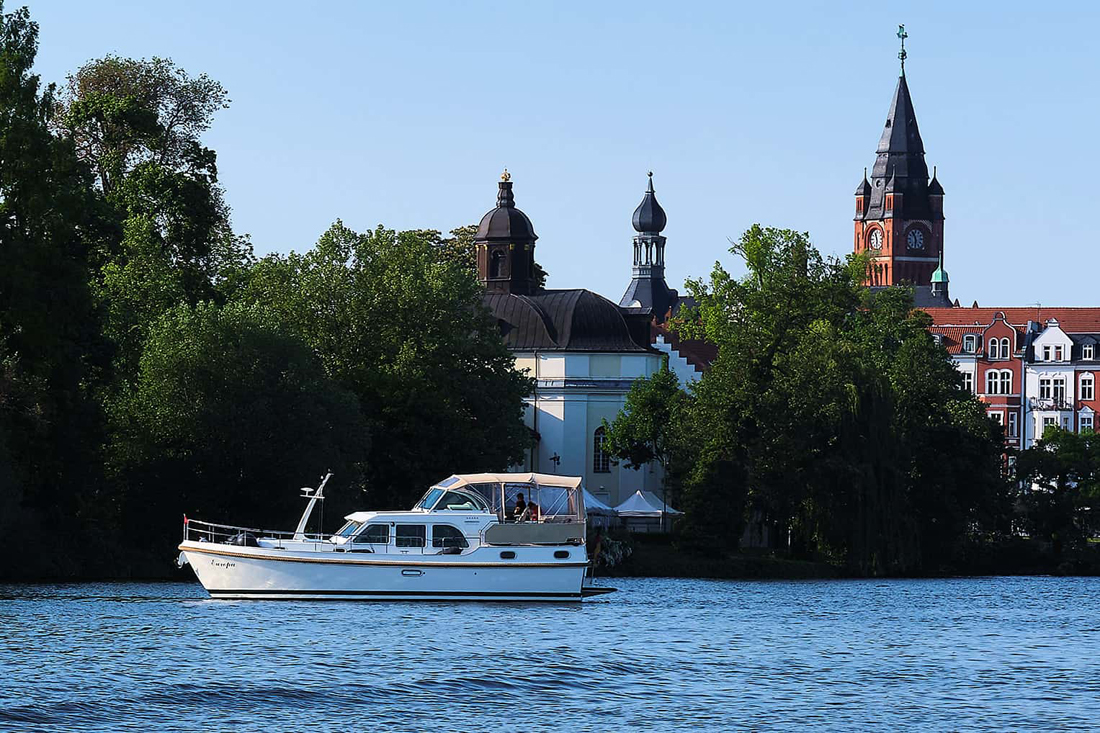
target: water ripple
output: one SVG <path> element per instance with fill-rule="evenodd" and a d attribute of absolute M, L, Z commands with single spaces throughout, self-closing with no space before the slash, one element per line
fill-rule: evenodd
<path fill-rule="evenodd" d="M 211 602 L 197 584 L 84 584 L 0 586 L 0 731 L 282 730 L 349 729 L 366 720 L 372 729 L 463 731 L 691 729 L 1094 729 L 1095 701 L 1100 698 L 1100 579 L 980 578 L 947 580 L 750 582 L 656 579 L 622 580 L 617 594 L 574 605 L 403 603 Z"/>

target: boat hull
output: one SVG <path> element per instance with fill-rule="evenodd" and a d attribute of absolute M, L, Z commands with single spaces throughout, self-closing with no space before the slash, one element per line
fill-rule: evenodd
<path fill-rule="evenodd" d="M 482 600 L 505 601 L 579 601 L 584 595 L 582 587 L 587 561 L 583 547 L 569 548 L 571 558 L 554 559 L 554 552 L 563 548 L 514 548 L 515 560 L 490 562 L 490 547 L 463 556 L 449 555 L 402 556 L 376 555 L 365 556 L 330 552 L 294 552 L 264 548 L 241 547 L 186 541 L 179 548 L 210 596 L 217 599 L 322 600 Z"/>

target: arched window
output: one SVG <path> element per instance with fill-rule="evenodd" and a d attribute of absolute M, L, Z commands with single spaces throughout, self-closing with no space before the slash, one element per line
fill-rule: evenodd
<path fill-rule="evenodd" d="M 505 257 L 504 253 L 499 250 L 492 252 L 490 257 L 489 270 L 489 277 L 494 278 L 502 276 Z"/>
<path fill-rule="evenodd" d="M 606 441 L 606 431 L 604 427 L 600 426 L 595 430 L 593 438 L 593 473 L 610 473 L 610 456 L 604 449 Z"/>
<path fill-rule="evenodd" d="M 1080 384 L 1080 399 L 1090 401 L 1094 399 L 1094 379 L 1092 374 L 1086 374 L 1081 377 Z"/>
<path fill-rule="evenodd" d="M 989 339 L 987 342 L 987 357 L 990 359 L 996 359 L 1000 357 L 999 341 L 996 339 Z"/>
<path fill-rule="evenodd" d="M 1012 394 L 1012 372 L 1009 370 L 1000 370 L 1000 393 L 1005 395 Z"/>
<path fill-rule="evenodd" d="M 1007 338 L 1001 338 L 1001 346 L 1000 350 L 1001 354 L 1001 358 L 1009 359 L 1011 355 L 1010 344 L 1010 340 Z"/>

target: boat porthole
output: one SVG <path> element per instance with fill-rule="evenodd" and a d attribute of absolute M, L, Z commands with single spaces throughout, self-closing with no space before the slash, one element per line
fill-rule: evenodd
<path fill-rule="evenodd" d="M 499 556 L 503 559 L 513 559 L 516 557 L 516 553 L 513 551 L 502 551 Z"/>
<path fill-rule="evenodd" d="M 570 555 L 569 551 L 563 550 L 558 550 L 560 551 L 555 551 L 554 556 L 557 559 L 567 559 Z"/>

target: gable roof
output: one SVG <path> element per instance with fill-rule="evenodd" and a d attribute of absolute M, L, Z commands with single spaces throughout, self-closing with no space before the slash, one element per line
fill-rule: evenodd
<path fill-rule="evenodd" d="M 1079 308 L 1041 307 L 1025 307 L 997 308 L 921 308 L 932 317 L 935 326 L 962 326 L 983 328 L 991 324 L 998 313 L 1003 313 L 1006 321 L 1020 331 L 1030 321 L 1039 323 L 1044 328 L 1047 321 L 1052 318 L 1056 319 L 1061 329 L 1068 333 L 1100 333 L 1100 307 L 1083 307 Z"/>

